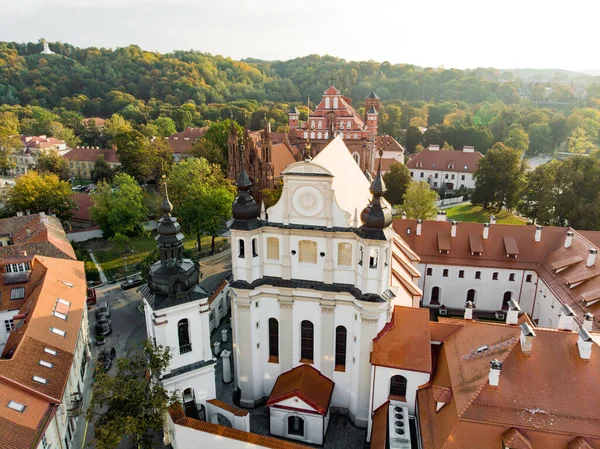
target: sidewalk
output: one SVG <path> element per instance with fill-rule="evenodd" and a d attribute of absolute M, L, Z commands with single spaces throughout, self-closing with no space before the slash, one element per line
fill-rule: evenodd
<path fill-rule="evenodd" d="M 97 261 L 91 249 L 88 252 L 97 269 L 99 274 L 100 280 L 103 284 L 107 284 L 108 280 L 103 271 L 100 265 Z"/>

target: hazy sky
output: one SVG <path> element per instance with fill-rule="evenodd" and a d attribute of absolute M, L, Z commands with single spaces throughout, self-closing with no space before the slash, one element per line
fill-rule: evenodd
<path fill-rule="evenodd" d="M 136 44 L 144 49 L 166 52 L 176 49 L 193 49 L 236 58 L 289 59 L 310 54 L 328 54 L 351 60 L 371 60 L 409 63 L 437 67 L 559 68 L 575 70 L 600 68 L 597 54 L 600 37 L 598 26 L 600 3 L 595 0 L 544 1 L 538 0 L 427 0 L 421 1 L 387 0 L 43 0 L 0 0 L 0 41 L 36 42 L 41 36 L 50 41 L 63 41 L 77 46 L 116 47 Z"/>

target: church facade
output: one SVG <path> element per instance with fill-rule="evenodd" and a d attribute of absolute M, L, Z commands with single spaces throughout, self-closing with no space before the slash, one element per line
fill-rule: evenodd
<path fill-rule="evenodd" d="M 392 265 L 392 258 L 405 257 L 394 243 L 396 236 L 391 227 L 391 211 L 382 196 L 385 189 L 380 171 L 371 185 L 349 152 L 342 137 L 338 135 L 316 158 L 291 164 L 283 173 L 283 192 L 279 202 L 264 213 L 249 194 L 251 184 L 243 168 L 238 181 L 239 194 L 233 207 L 234 219 L 230 227 L 232 247 L 232 325 L 234 344 L 235 383 L 240 393 L 242 406 L 253 407 L 261 404 L 268 398 L 279 376 L 303 364 L 310 365 L 335 384 L 329 405 L 347 411 L 356 425 L 366 427 L 369 420 L 369 393 L 371 382 L 370 350 L 372 341 L 390 318 L 393 305 L 417 306 L 421 291 L 413 284 L 415 271 Z M 406 288 L 401 279 L 412 284 L 416 292 Z M 407 258 L 404 263 L 413 266 Z"/>

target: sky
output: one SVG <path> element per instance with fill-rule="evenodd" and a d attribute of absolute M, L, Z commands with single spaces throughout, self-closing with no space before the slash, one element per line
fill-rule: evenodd
<path fill-rule="evenodd" d="M 0 0 L 0 41 L 36 42 L 42 37 L 50 42 L 59 41 L 82 47 L 115 48 L 135 44 L 146 50 L 164 52 L 191 49 L 240 59 L 249 57 L 270 60 L 282 60 L 314 54 L 327 54 L 349 60 L 369 60 L 416 64 L 420 66 L 454 68 L 494 67 L 499 68 L 555 68 L 571 70 L 600 69 L 600 62 L 596 57 L 600 40 L 597 23 L 600 3 L 594 0 L 506 0 L 500 1 L 478 0 L 427 0 L 423 1 L 389 0 L 73 0 Z"/>

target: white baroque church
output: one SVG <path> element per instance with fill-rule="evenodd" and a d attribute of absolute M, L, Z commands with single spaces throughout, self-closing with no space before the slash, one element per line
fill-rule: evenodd
<path fill-rule="evenodd" d="M 237 183 L 239 194 L 233 206 L 233 221 L 230 227 L 232 250 L 232 324 L 234 348 L 235 381 L 241 397 L 240 404 L 245 407 L 256 407 L 268 399 L 279 376 L 303 364 L 311 365 L 335 385 L 328 406 L 346 411 L 357 426 L 366 427 L 369 422 L 372 367 L 370 361 L 372 341 L 390 319 L 394 305 L 417 307 L 422 293 L 414 282 L 419 275 L 410 251 L 392 229 L 392 214 L 389 206 L 382 197 L 385 189 L 380 170 L 371 185 L 358 167 L 341 138 L 337 137 L 313 159 L 292 163 L 282 173 L 284 185 L 280 200 L 265 213 L 248 193 L 251 184 L 243 168 Z"/>

